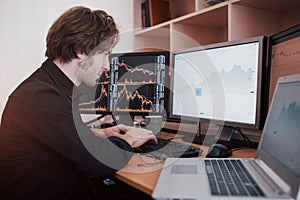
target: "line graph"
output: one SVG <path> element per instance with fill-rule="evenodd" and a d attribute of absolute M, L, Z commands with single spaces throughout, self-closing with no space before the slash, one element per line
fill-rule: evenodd
<path fill-rule="evenodd" d="M 95 100 L 88 102 L 84 102 L 78 105 L 82 106 L 91 104 L 95 104 L 101 101 L 103 98 L 108 96 L 106 89 L 102 84 L 101 87 L 101 95 Z"/>
<path fill-rule="evenodd" d="M 272 56 L 273 58 L 277 56 L 289 57 L 294 56 L 299 56 L 300 54 L 300 50 L 298 50 L 290 52 L 282 51 L 281 52 L 272 54 Z"/>
<path fill-rule="evenodd" d="M 117 99 L 118 99 L 117 104 L 117 111 L 124 112 L 152 112 L 152 107 L 154 104 L 153 94 L 149 93 L 153 93 L 153 89 L 151 92 L 147 87 L 147 91 L 145 85 L 138 88 L 126 85 L 122 85 L 120 90 L 118 90 Z M 150 99 L 148 95 L 150 94 Z M 152 87 L 150 86 L 146 86 L 148 87 Z M 132 89 L 127 89 L 130 88 Z"/>
<path fill-rule="evenodd" d="M 118 63 L 118 69 L 119 77 L 118 83 L 123 84 L 133 84 L 131 83 L 142 84 L 153 83 L 155 82 L 156 74 L 152 70 L 146 69 L 146 67 L 149 68 L 149 66 L 140 66 L 132 67 L 124 62 L 120 63 Z M 152 69 L 155 69 L 155 66 L 153 66 Z"/>
<path fill-rule="evenodd" d="M 122 67 L 128 72 L 130 72 L 132 74 L 135 72 L 142 72 L 144 74 L 149 74 L 147 75 L 151 76 L 156 74 L 152 71 L 142 68 L 137 67 L 133 68 L 125 63 L 123 62 L 124 63 L 120 63 L 118 64 L 119 68 Z"/>
<path fill-rule="evenodd" d="M 97 82 L 97 84 L 105 85 L 109 84 L 110 80 L 110 76 L 111 78 L 110 73 L 109 71 L 104 71 Z"/>
<path fill-rule="evenodd" d="M 133 67 L 130 64 L 126 63 L 126 59 L 123 59 L 121 62 L 117 63 L 118 68 L 117 95 L 116 105 L 115 107 L 117 112 L 130 112 L 143 113 L 152 112 L 153 110 L 152 108 L 155 102 L 155 91 L 154 93 L 156 82 L 155 63 L 152 63 L 137 65 Z M 143 60 L 142 63 L 146 63 Z"/>
<path fill-rule="evenodd" d="M 79 104 L 79 110 L 82 111 L 107 111 L 108 94 L 107 89 L 107 85 L 101 84 L 97 84 L 97 88 L 101 88 L 98 90 L 96 90 L 96 94 L 91 96 L 97 96 L 99 97 L 94 100 L 88 101 L 83 102 Z M 97 95 L 97 92 L 100 92 L 100 95 Z"/>

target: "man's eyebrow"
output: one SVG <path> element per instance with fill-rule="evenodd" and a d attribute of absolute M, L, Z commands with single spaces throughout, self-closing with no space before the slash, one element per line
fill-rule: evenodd
<path fill-rule="evenodd" d="M 111 54 L 112 52 L 112 51 L 107 49 L 107 50 L 102 51 L 102 53 L 104 53 Z"/>

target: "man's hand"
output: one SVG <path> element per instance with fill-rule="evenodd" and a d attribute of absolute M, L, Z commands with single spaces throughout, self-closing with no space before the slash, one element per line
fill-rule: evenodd
<path fill-rule="evenodd" d="M 95 133 L 96 136 L 103 138 L 111 137 L 113 136 L 120 137 L 120 133 L 121 129 L 117 126 L 112 126 L 114 127 L 104 128 L 105 129 L 94 128 L 90 129 Z"/>
<path fill-rule="evenodd" d="M 128 126 L 121 124 L 115 126 L 103 129 L 91 129 L 95 134 L 96 136 L 100 137 L 105 138 L 113 136 L 121 138 L 128 142 L 128 144 L 130 144 L 132 148 L 136 148 L 140 146 L 146 142 L 150 140 L 152 140 L 157 143 L 157 139 L 153 133 L 152 131 L 146 129 L 133 127 L 134 126 Z M 120 134 L 121 131 L 125 132 L 125 134 Z"/>
<path fill-rule="evenodd" d="M 156 143 L 157 143 L 157 139 L 155 135 L 154 135 L 152 131 L 146 129 L 133 127 L 128 128 L 128 127 L 129 126 L 125 126 L 129 129 L 127 129 L 126 134 L 122 135 L 121 139 L 122 138 L 128 142 L 131 146 L 132 148 L 136 148 L 142 145 L 146 142 L 150 140 L 152 140 Z M 124 130 L 122 129 L 124 125 L 117 125 L 122 127 L 121 130 Z"/>

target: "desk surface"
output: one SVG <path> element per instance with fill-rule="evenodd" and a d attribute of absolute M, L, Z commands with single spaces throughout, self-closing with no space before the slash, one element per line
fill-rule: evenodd
<path fill-rule="evenodd" d="M 147 194 L 151 195 L 154 189 L 164 163 L 163 161 L 157 160 L 152 158 L 139 155 L 135 154 L 126 166 L 121 170 L 117 172 L 115 176 L 119 179 L 128 184 L 146 193 Z M 234 151 L 231 157 L 236 158 L 244 158 L 255 157 L 256 149 L 244 149 L 240 150 Z M 203 149 L 203 154 L 199 157 L 205 157 L 207 153 L 208 147 L 200 145 L 194 145 Z M 174 141 L 184 142 L 182 140 L 178 139 L 174 139 Z M 167 138 L 171 137 L 166 134 L 162 137 Z"/>

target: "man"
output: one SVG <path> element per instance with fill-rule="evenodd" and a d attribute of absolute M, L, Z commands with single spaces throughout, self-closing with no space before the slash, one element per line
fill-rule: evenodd
<path fill-rule="evenodd" d="M 109 70 L 108 56 L 118 39 L 118 31 L 113 18 L 103 11 L 99 10 L 94 11 L 84 7 L 75 7 L 68 10 L 59 17 L 50 28 L 46 39 L 47 45 L 46 54 L 48 58 L 37 71 L 28 78 L 10 95 L 2 116 L 0 135 L 0 199 L 79 199 L 81 186 L 88 176 L 106 177 L 125 166 L 131 157 L 132 148 L 138 147 L 149 140 L 157 141 L 153 133 L 147 130 L 120 125 L 102 130 L 95 129 L 91 130 L 82 122 L 78 108 L 78 102 L 80 95 L 78 87 L 82 84 L 95 87 L 96 81 L 105 70 Z M 126 134 L 120 134 L 121 129 Z"/>

